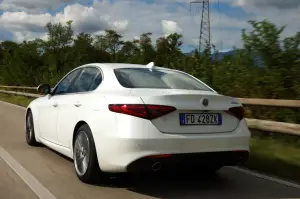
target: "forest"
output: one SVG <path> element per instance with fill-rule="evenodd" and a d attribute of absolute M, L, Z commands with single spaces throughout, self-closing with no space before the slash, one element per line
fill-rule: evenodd
<path fill-rule="evenodd" d="M 64 24 L 60 23 L 50 23 L 46 25 L 48 36 L 47 40 L 36 39 L 19 43 L 11 41 L 3 41 L 0 45 L 0 85 L 11 85 L 36 86 L 42 83 L 56 84 L 58 80 L 70 70 L 83 64 L 101 62 L 128 63 L 147 64 L 153 61 L 156 66 L 178 69 L 191 74 L 209 85 L 221 94 L 235 97 L 250 98 L 295 99 L 300 99 L 300 31 L 291 36 L 283 38 L 283 33 L 285 26 L 279 27 L 267 20 L 261 21 L 249 21 L 252 30 L 241 30 L 242 48 L 235 48 L 231 54 L 218 58 L 220 54 L 214 45 L 206 47 L 204 51 L 200 53 L 196 50 L 190 53 L 181 52 L 182 40 L 182 35 L 175 33 L 159 38 L 155 42 L 151 38 L 151 32 L 142 33 L 138 40 L 125 41 L 122 35 L 113 30 L 105 30 L 105 34 L 93 36 L 83 32 L 75 35 L 71 20 Z M 296 123 L 300 123 L 300 116 L 295 109 L 266 109 L 253 107 L 247 111 L 251 117 Z"/>

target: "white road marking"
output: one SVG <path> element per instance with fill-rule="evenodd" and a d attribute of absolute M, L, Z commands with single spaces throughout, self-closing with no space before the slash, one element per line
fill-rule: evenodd
<path fill-rule="evenodd" d="M 230 167 L 233 169 L 237 171 L 242 172 L 246 174 L 250 175 L 263 179 L 278 183 L 283 185 L 295 188 L 300 189 L 300 185 L 292 182 L 288 182 L 288 181 L 273 177 L 268 176 L 266 175 L 260 174 L 256 172 L 246 169 L 244 169 L 236 167 Z"/>
<path fill-rule="evenodd" d="M 19 163 L 2 147 L 0 145 L 0 156 L 14 171 L 30 188 L 40 199 L 56 199 L 56 197 L 46 188 L 32 175 Z"/>

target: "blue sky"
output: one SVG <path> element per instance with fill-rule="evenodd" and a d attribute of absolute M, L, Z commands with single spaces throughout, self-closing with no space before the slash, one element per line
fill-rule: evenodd
<path fill-rule="evenodd" d="M 58 2 L 57 0 L 2 0 L 0 4 L 0 40 L 12 40 L 17 41 L 30 40 L 36 38 L 46 39 L 45 24 L 50 21 L 53 22 L 65 22 L 68 20 L 73 20 L 73 26 L 76 33 L 84 31 L 94 35 L 100 34 L 106 29 L 114 29 L 124 35 L 124 39 L 132 39 L 137 37 L 144 32 L 152 32 L 154 41 L 159 37 L 175 32 L 182 34 L 184 44 L 182 48 L 186 52 L 198 47 L 199 30 L 200 20 L 200 4 L 194 5 L 192 11 L 189 11 L 190 5 L 188 0 L 71 0 Z M 251 29 L 247 20 L 262 20 L 266 18 L 277 25 L 288 25 L 283 36 L 289 36 L 294 34 L 300 30 L 299 14 L 300 12 L 300 0 L 284 0 L 290 4 L 284 4 L 278 0 L 221 0 L 211 0 L 210 8 L 211 16 L 211 25 L 212 43 L 216 45 L 219 50 L 224 51 L 232 49 L 233 46 L 242 47 L 241 34 L 241 28 Z"/>

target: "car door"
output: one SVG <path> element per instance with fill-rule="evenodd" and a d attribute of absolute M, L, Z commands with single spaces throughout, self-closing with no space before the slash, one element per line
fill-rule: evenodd
<path fill-rule="evenodd" d="M 101 83 L 102 79 L 101 70 L 97 67 L 89 66 L 85 67 L 72 86 L 69 90 L 69 94 L 67 95 L 58 102 L 60 108 L 58 113 L 57 126 L 58 138 L 60 146 L 66 147 L 70 149 L 72 148 L 71 143 L 72 138 L 74 129 L 79 119 L 78 116 L 82 110 L 86 107 L 84 105 L 84 101 L 88 96 L 89 92 L 97 88 L 97 86 Z"/>
<path fill-rule="evenodd" d="M 60 109 L 58 101 L 68 94 L 68 90 L 81 71 L 81 69 L 76 69 L 67 74 L 57 85 L 54 89 L 52 93 L 46 96 L 44 101 L 39 107 L 39 128 L 40 136 L 44 139 L 50 142 L 58 144 L 57 130 L 56 132 L 57 124 L 57 118 L 59 109 Z"/>

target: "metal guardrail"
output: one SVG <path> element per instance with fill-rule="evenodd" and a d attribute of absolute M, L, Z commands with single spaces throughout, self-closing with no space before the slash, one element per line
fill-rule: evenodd
<path fill-rule="evenodd" d="M 38 87 L 33 87 L 19 86 L 6 86 L 0 85 L 0 88 L 17 89 L 23 89 L 32 90 L 36 90 L 37 88 Z"/>
<path fill-rule="evenodd" d="M 236 98 L 239 99 L 241 103 L 247 105 L 264 106 L 283 107 L 300 108 L 300 100 L 291 100 L 273 99 L 269 99 L 251 98 Z M 0 85 L 0 88 L 9 89 L 14 89 L 31 90 L 35 90 L 38 88 L 36 87 L 18 86 L 8 86 Z"/>
<path fill-rule="evenodd" d="M 239 99 L 242 104 L 249 105 L 254 105 L 259 106 L 257 105 L 264 106 L 283 107 L 300 108 L 300 100 L 291 100 L 273 99 L 266 99 L 244 98 L 236 98 Z"/>
<path fill-rule="evenodd" d="M 273 121 L 254 119 L 250 118 L 246 118 L 247 123 L 249 127 L 249 128 L 266 131 L 285 134 L 294 135 L 300 136 L 300 125 L 298 124 L 286 123 Z M 242 98 L 238 98 L 241 102 L 242 104 L 251 105 L 266 106 L 283 107 L 287 107 L 300 108 L 300 100 L 284 100 L 278 99 L 280 100 L 274 99 L 258 99 Z M 38 98 L 44 95 L 22 92 L 4 90 L 0 90 L 0 93 L 10 94 L 28 97 L 34 98 Z M 15 89 L 31 90 L 35 90 L 36 88 L 37 87 L 7 86 L 0 86 L 0 88 Z"/>
<path fill-rule="evenodd" d="M 36 94 L 22 92 L 10 91 L 0 90 L 0 93 L 9 94 L 17 95 L 22 96 L 36 98 L 43 96 L 44 95 Z"/>
<path fill-rule="evenodd" d="M 249 128 L 265 131 L 277 133 L 293 135 L 300 136 L 300 125 L 298 124 L 288 123 L 280 122 L 265 120 L 254 119 L 246 118 L 247 123 Z"/>

